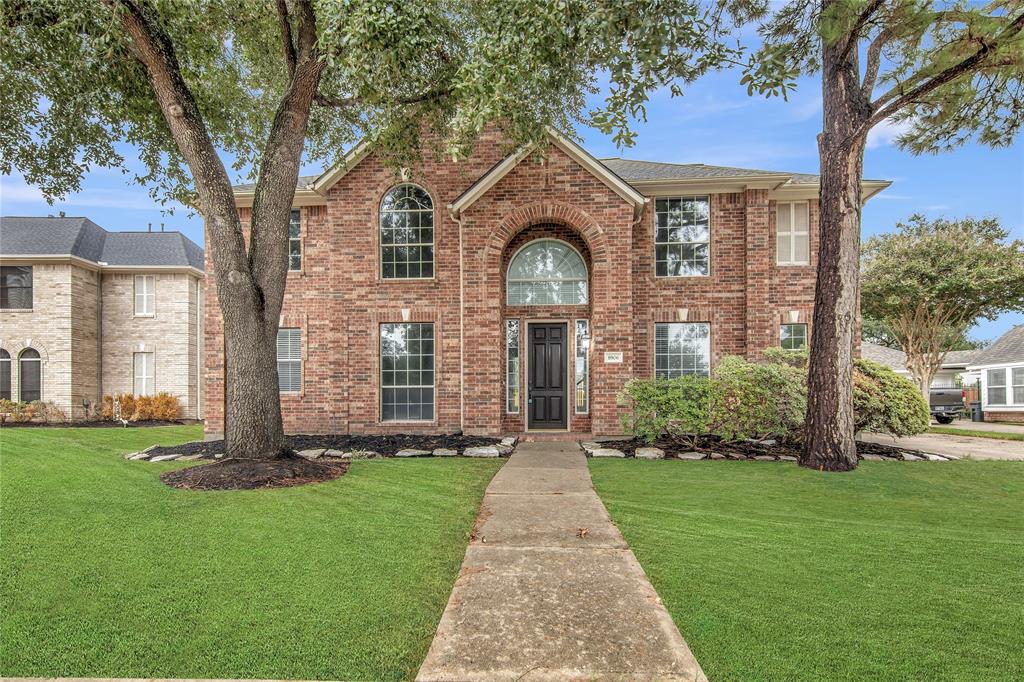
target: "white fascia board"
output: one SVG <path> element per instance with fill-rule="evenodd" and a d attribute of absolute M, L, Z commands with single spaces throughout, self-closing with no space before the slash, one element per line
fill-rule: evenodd
<path fill-rule="evenodd" d="M 979 365 L 971 364 L 966 367 L 967 371 L 971 371 L 1003 368 L 1004 369 L 1017 368 L 1024 367 L 1024 361 L 1013 361 L 1011 362 L 1007 362 L 991 363 Z"/>
<path fill-rule="evenodd" d="M 205 278 L 205 272 L 191 266 L 173 265 L 119 265 L 111 266 L 104 262 L 96 262 L 73 255 L 33 254 L 13 254 L 0 257 L 0 263 L 7 265 L 60 264 L 68 264 L 103 273 L 137 273 L 141 272 L 158 273 L 180 273 L 191 274 L 200 278 Z"/>
<path fill-rule="evenodd" d="M 306 189 L 298 189 L 295 194 L 292 202 L 292 206 L 296 207 L 320 205 L 326 205 L 327 201 L 326 196 L 320 194 L 312 190 Z M 254 192 L 236 193 L 234 195 L 237 208 L 251 208 L 253 204 Z"/>
<path fill-rule="evenodd" d="M 369 142 L 364 139 L 355 145 L 343 158 L 340 162 L 320 175 L 307 189 L 311 190 L 322 196 L 326 196 L 327 191 L 368 155 L 370 148 Z"/>

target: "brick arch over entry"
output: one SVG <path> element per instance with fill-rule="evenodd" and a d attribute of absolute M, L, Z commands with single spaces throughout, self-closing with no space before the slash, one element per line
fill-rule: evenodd
<path fill-rule="evenodd" d="M 491 233 L 484 260 L 487 273 L 500 272 L 503 254 L 507 246 L 517 234 L 535 225 L 549 223 L 561 224 L 578 233 L 585 243 L 590 254 L 595 270 L 601 268 L 607 261 L 608 244 L 604 230 L 590 215 L 573 205 L 557 202 L 536 202 L 518 207 L 506 216 Z"/>

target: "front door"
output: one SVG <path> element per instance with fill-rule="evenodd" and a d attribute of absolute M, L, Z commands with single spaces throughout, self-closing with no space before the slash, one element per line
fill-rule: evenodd
<path fill-rule="evenodd" d="M 566 378 L 567 346 L 566 342 L 567 328 L 566 323 L 529 323 L 529 332 L 528 429 L 564 429 L 566 425 Z"/>

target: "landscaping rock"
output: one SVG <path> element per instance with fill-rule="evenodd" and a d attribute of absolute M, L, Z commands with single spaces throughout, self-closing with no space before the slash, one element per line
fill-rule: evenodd
<path fill-rule="evenodd" d="M 215 453 L 213 456 L 213 458 L 218 459 L 224 458 L 224 453 Z"/>
<path fill-rule="evenodd" d="M 716 452 L 714 452 L 709 454 L 709 459 L 716 460 L 722 460 L 726 459 L 726 455 Z"/>
<path fill-rule="evenodd" d="M 153 445 L 148 447 L 141 451 L 141 452 L 146 453 L 148 453 L 160 447 L 162 447 L 158 445 Z"/>
<path fill-rule="evenodd" d="M 499 450 L 494 446 L 480 446 L 478 447 L 471 447 L 464 450 L 463 455 L 469 457 L 499 457 Z"/>
<path fill-rule="evenodd" d="M 344 451 L 333 449 L 327 449 L 322 456 L 326 457 L 346 459 L 350 457 L 350 453 Z"/>
<path fill-rule="evenodd" d="M 511 445 L 507 445 L 503 443 L 493 446 L 498 450 L 499 454 L 504 455 L 509 455 L 514 451 L 514 447 Z"/>
<path fill-rule="evenodd" d="M 788 455 L 783 455 L 778 458 L 782 461 L 797 462 L 798 458 L 794 456 Z"/>
<path fill-rule="evenodd" d="M 676 454 L 676 458 L 684 460 L 702 460 L 706 457 L 704 453 L 693 451 Z"/>
<path fill-rule="evenodd" d="M 884 461 L 888 458 L 875 454 L 869 453 L 861 456 L 863 460 Z"/>
<path fill-rule="evenodd" d="M 154 462 L 170 461 L 178 459 L 181 456 L 177 454 L 170 454 L 166 455 L 162 455 L 153 457 L 147 461 Z"/>
<path fill-rule="evenodd" d="M 178 461 L 195 461 L 203 458 L 202 454 L 194 454 L 192 455 L 182 456 L 178 458 Z"/>
<path fill-rule="evenodd" d="M 349 459 L 358 460 L 376 459 L 381 457 L 381 455 L 375 451 L 363 450 L 356 450 L 346 453 Z"/>
<path fill-rule="evenodd" d="M 583 441 L 579 443 L 583 449 L 589 453 L 602 447 L 599 443 L 592 441 Z"/>
<path fill-rule="evenodd" d="M 942 456 L 944 457 L 948 460 L 958 460 L 962 458 L 958 455 L 955 455 L 947 453 Z"/>
<path fill-rule="evenodd" d="M 661 459 L 665 458 L 665 453 L 663 449 L 652 447 L 640 447 L 635 452 L 635 458 L 648 460 Z"/>
<path fill-rule="evenodd" d="M 625 454 L 621 451 L 613 448 L 606 448 L 602 447 L 593 450 L 590 452 L 591 456 L 596 457 L 624 458 Z"/>
<path fill-rule="evenodd" d="M 432 454 L 431 451 L 415 449 L 402 449 L 395 453 L 394 457 L 417 457 L 428 456 Z"/>
<path fill-rule="evenodd" d="M 506 437 L 501 440 L 501 445 L 510 446 L 514 446 L 517 442 L 517 437 L 514 436 L 510 437 Z"/>
<path fill-rule="evenodd" d="M 904 453 L 902 456 L 904 461 L 923 461 L 923 458 L 909 453 Z"/>
<path fill-rule="evenodd" d="M 448 448 L 438 448 L 433 451 L 433 456 L 438 457 L 450 457 L 455 456 L 459 453 L 456 450 Z"/>
<path fill-rule="evenodd" d="M 135 453 L 131 453 L 127 458 L 134 461 L 143 461 L 149 459 L 149 455 L 144 452 L 137 452 Z"/>
<path fill-rule="evenodd" d="M 924 453 L 925 458 L 930 461 L 948 461 L 946 457 L 930 453 Z"/>
<path fill-rule="evenodd" d="M 753 460 L 764 461 L 776 461 L 775 456 L 765 455 L 754 456 Z"/>
<path fill-rule="evenodd" d="M 314 460 L 319 458 L 326 452 L 326 448 L 314 448 L 310 449 L 300 450 L 297 454 L 302 457 L 308 460 Z"/>

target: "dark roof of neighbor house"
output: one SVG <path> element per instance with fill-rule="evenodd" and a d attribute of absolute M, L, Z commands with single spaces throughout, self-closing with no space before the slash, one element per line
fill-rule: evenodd
<path fill-rule="evenodd" d="M 204 270 L 203 250 L 180 232 L 110 232 L 85 217 L 0 217 L 0 256 L 76 256 L 92 262 L 116 266 L 191 267 Z"/>
<path fill-rule="evenodd" d="M 1014 326 L 988 347 L 980 351 L 977 351 L 978 355 L 973 358 L 970 364 L 974 366 L 981 365 L 988 365 L 1019 362 L 1024 362 L 1024 324 Z"/>
<path fill-rule="evenodd" d="M 906 354 L 902 351 L 866 341 L 861 342 L 861 357 L 880 363 L 898 371 L 906 371 Z M 976 364 L 976 359 L 983 350 L 966 350 L 962 351 L 948 351 L 942 364 L 942 369 L 953 369 L 964 368 L 969 364 Z"/>

